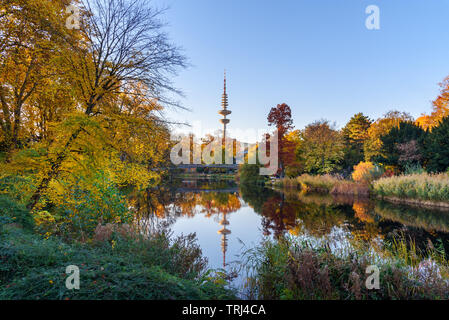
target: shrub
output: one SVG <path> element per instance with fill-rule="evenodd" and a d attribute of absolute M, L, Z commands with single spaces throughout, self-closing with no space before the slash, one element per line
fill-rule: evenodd
<path fill-rule="evenodd" d="M 206 263 L 193 236 L 183 237 L 173 239 L 162 233 L 147 239 L 141 238 L 136 240 L 117 236 L 110 242 L 104 242 L 94 246 L 80 243 L 66 244 L 56 237 L 51 237 L 46 240 L 38 236 L 14 228 L 0 233 L 0 299 L 43 300 L 64 300 L 142 299 L 236 299 L 233 291 L 226 289 L 220 276 L 209 275 L 206 269 Z M 64 271 L 69 264 L 80 267 L 81 277 L 80 290 L 66 290 L 65 283 L 67 276 Z"/>
<path fill-rule="evenodd" d="M 350 246 L 338 252 L 331 250 L 328 242 L 315 245 L 311 245 L 304 241 L 293 238 L 284 238 L 277 242 L 268 239 L 262 245 L 244 253 L 243 266 L 248 276 L 246 296 L 251 299 L 257 299 L 271 300 L 275 299 L 308 300 L 343 300 L 366 299 L 374 300 L 399 299 L 449 299 L 449 284 L 445 276 L 448 270 L 447 262 L 442 260 L 439 253 L 429 254 L 431 258 L 427 258 L 408 248 L 405 243 L 397 241 L 388 246 L 382 253 L 383 259 L 379 260 L 375 256 L 364 253 Z M 370 290 L 365 287 L 366 271 L 369 265 L 377 265 L 379 269 L 380 290 Z"/>
<path fill-rule="evenodd" d="M 239 170 L 239 174 L 238 178 L 242 184 L 255 184 L 264 185 L 268 177 L 260 175 L 260 166 L 258 165 L 246 164 L 240 166 Z"/>
<path fill-rule="evenodd" d="M 54 207 L 52 212 L 56 218 L 60 233 L 68 236 L 80 238 L 85 240 L 91 238 L 98 223 L 129 223 L 133 220 L 133 215 L 128 209 L 126 198 L 120 192 L 115 184 L 106 176 L 100 172 L 92 178 L 88 178 L 83 176 L 77 177 L 73 180 L 69 179 L 59 185 L 55 185 L 52 189 L 53 193 L 46 196 Z"/>
<path fill-rule="evenodd" d="M 377 166 L 370 162 L 361 162 L 356 166 L 354 167 L 354 171 L 352 175 L 353 180 L 357 182 L 368 184 L 381 177 L 384 172 L 381 168 Z"/>
<path fill-rule="evenodd" d="M 9 197 L 5 195 L 0 195 L 0 217 L 9 217 L 11 222 L 19 224 L 23 227 L 27 229 L 32 229 L 34 226 L 34 222 L 32 217 L 29 211 L 25 207 L 25 206 L 13 200 Z"/>
<path fill-rule="evenodd" d="M 426 172 L 423 167 L 419 164 L 409 164 L 411 165 L 406 165 L 404 170 L 404 174 L 407 175 L 418 174 L 422 174 L 426 173 Z"/>

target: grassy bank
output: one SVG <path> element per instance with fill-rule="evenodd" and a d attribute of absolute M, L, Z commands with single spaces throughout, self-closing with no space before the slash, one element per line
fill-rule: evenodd
<path fill-rule="evenodd" d="M 449 299 L 449 287 L 447 275 L 448 265 L 437 251 L 432 256 L 432 260 L 421 258 L 419 254 L 413 249 L 408 248 L 404 243 L 394 243 L 390 245 L 390 249 L 384 253 L 383 259 L 379 259 L 365 251 L 358 251 L 353 248 L 346 248 L 346 254 L 340 254 L 332 252 L 328 243 L 316 246 L 290 238 L 279 242 L 267 241 L 260 247 L 250 250 L 245 255 L 246 265 L 253 266 L 247 271 L 249 275 L 246 294 L 249 298 L 268 299 L 290 299 L 294 300 L 315 299 L 352 300 L 356 299 L 369 300 L 400 299 Z M 379 289 L 369 290 L 365 284 L 367 278 L 366 269 L 372 265 L 376 265 L 379 269 Z"/>
<path fill-rule="evenodd" d="M 448 174 L 440 174 L 434 175 L 423 173 L 425 174 L 420 174 L 406 175 L 379 179 L 373 183 L 373 190 L 376 195 L 390 201 L 399 202 L 429 206 L 445 206 L 449 207 L 449 178 Z"/>
<path fill-rule="evenodd" d="M 345 195 L 368 196 L 370 191 L 367 185 L 343 179 L 339 177 L 331 175 L 312 175 L 304 174 L 295 178 L 285 178 L 280 180 L 275 183 L 275 186 L 286 188 L 294 188 L 300 190 L 305 193 L 315 192 L 316 193 L 327 193 L 337 195 Z"/>
<path fill-rule="evenodd" d="M 174 239 L 162 232 L 146 238 L 135 236 L 125 236 L 115 233 L 101 241 L 90 241 L 86 243 L 74 242 L 67 243 L 55 236 L 45 238 L 7 216 L 0 215 L 0 300 L 19 299 L 32 300 L 125 299 L 231 299 L 235 297 L 234 292 L 226 288 L 226 281 L 221 277 L 213 275 L 207 271 L 207 262 L 203 256 L 194 236 L 181 237 Z M 68 290 L 65 285 L 66 277 L 66 267 L 71 265 L 79 266 L 80 272 L 80 290 Z"/>

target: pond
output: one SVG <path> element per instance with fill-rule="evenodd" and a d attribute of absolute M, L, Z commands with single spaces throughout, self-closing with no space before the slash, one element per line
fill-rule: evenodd
<path fill-rule="evenodd" d="M 336 245 L 350 238 L 370 243 L 384 243 L 399 237 L 410 243 L 414 243 L 418 249 L 425 250 L 430 244 L 443 246 L 449 253 L 449 211 L 433 210 L 397 205 L 375 200 L 317 195 L 319 194 L 304 195 L 295 190 L 283 191 L 270 189 L 260 186 L 239 186 L 230 181 L 185 180 L 157 190 L 149 191 L 145 194 L 134 195 L 134 206 L 139 213 L 151 218 L 154 224 L 163 224 L 170 228 L 174 235 L 195 233 L 204 256 L 208 258 L 210 268 L 232 270 L 240 259 L 243 251 L 255 246 L 268 237 L 275 239 L 286 234 L 293 236 L 306 235 L 311 240 L 332 239 Z"/>

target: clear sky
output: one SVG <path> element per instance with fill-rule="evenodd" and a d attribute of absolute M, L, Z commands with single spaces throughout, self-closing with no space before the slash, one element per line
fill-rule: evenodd
<path fill-rule="evenodd" d="M 192 112 L 170 112 L 169 116 L 172 120 L 193 122 L 200 121 L 206 128 L 219 129 L 218 115 L 223 87 L 223 69 L 227 70 L 230 108 L 232 112 L 230 128 L 267 128 L 267 115 L 271 107 L 284 102 L 291 105 L 295 127 L 299 129 L 316 120 L 325 118 L 342 127 L 354 113 L 363 112 L 374 120 L 391 109 L 406 111 L 416 117 L 431 110 L 431 102 L 439 92 L 438 85 L 449 73 L 449 0 L 268 0 L 154 0 L 154 4 L 170 6 L 164 18 L 169 24 L 167 30 L 173 42 L 183 47 L 192 67 L 181 72 L 174 82 L 187 95 L 182 101 Z M 365 10 L 368 5 L 377 5 L 380 9 L 380 30 L 368 30 L 365 26 L 366 15 Z"/>

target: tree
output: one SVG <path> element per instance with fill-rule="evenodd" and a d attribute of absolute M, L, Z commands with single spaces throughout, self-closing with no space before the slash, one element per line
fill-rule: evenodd
<path fill-rule="evenodd" d="M 268 119 L 269 126 L 275 126 L 278 132 L 279 168 L 281 177 L 285 177 L 285 166 L 294 161 L 294 154 L 291 153 L 293 143 L 286 138 L 287 133 L 293 128 L 293 122 L 290 108 L 287 104 L 283 103 L 278 105 L 271 109 L 267 119 Z"/>
<path fill-rule="evenodd" d="M 77 109 L 66 122 L 64 134 L 51 144 L 47 159 L 42 167 L 36 190 L 29 201 L 28 208 L 33 209 L 49 185 L 60 173 L 66 160 L 79 150 L 78 142 L 79 138 L 92 146 L 94 139 L 98 150 L 103 146 L 117 148 L 106 129 L 117 128 L 117 123 L 121 123 L 130 134 L 137 122 L 137 128 L 142 129 L 146 126 L 149 131 L 141 133 L 148 138 L 158 136 L 154 130 L 162 121 L 155 116 L 155 112 L 160 112 L 163 106 L 180 106 L 165 96 L 169 92 L 180 93 L 172 85 L 168 76 L 175 73 L 179 67 L 185 67 L 185 58 L 180 53 L 179 48 L 170 44 L 159 20 L 162 10 L 157 10 L 149 6 L 142 0 L 133 1 L 117 0 L 87 0 L 83 2 L 78 42 L 74 42 L 69 53 L 61 56 L 66 77 L 72 84 L 79 101 Z M 129 110 L 116 102 L 122 100 L 129 105 L 133 105 L 133 99 L 140 99 L 139 107 Z M 129 142 L 136 137 L 129 136 L 122 142 Z M 145 144 L 137 143 L 140 149 L 145 148 Z M 112 133 L 113 139 L 118 137 Z"/>
<path fill-rule="evenodd" d="M 55 52 L 60 52 L 65 43 L 68 36 L 68 30 L 63 24 L 61 16 L 70 1 L 66 0 L 51 1 L 47 0 L 37 1 L 31 0 L 27 1 L 11 0 L 2 2 L 0 18 L 0 101 L 1 105 L 0 114 L 0 147 L 9 154 L 12 150 L 17 148 L 24 143 L 26 133 L 33 133 L 28 126 L 28 132 L 24 132 L 24 125 L 33 125 L 36 104 L 34 100 L 39 95 L 43 96 L 55 83 L 49 80 L 57 73 L 60 65 Z"/>
<path fill-rule="evenodd" d="M 306 126 L 302 133 L 302 142 L 298 151 L 298 157 L 303 164 L 305 171 L 315 174 L 323 174 L 335 172 L 341 168 L 341 163 L 344 156 L 344 140 L 342 134 L 329 124 L 328 120 L 321 120 Z"/>
<path fill-rule="evenodd" d="M 372 121 L 366 116 L 362 112 L 354 115 L 342 130 L 342 132 L 345 142 L 345 157 L 343 166 L 346 168 L 351 168 L 360 162 L 364 159 L 364 152 L 363 147 L 364 143 L 368 138 L 368 129 L 370 128 Z"/>
<path fill-rule="evenodd" d="M 285 172 L 287 176 L 292 177 L 296 177 L 303 173 L 304 173 L 304 168 L 303 163 L 301 163 L 297 157 L 298 152 L 297 151 L 300 146 L 302 142 L 302 139 L 300 130 L 294 130 L 287 134 L 286 137 L 287 142 L 284 149 L 284 153 L 289 156 L 288 157 L 286 164 Z"/>
<path fill-rule="evenodd" d="M 407 113 L 403 112 L 395 111 L 390 111 L 373 123 L 368 130 L 368 138 L 365 140 L 364 147 L 365 160 L 368 162 L 374 161 L 377 157 L 382 156 L 382 145 L 381 136 L 386 135 L 391 129 L 395 127 L 399 127 L 401 122 L 413 121 L 413 117 Z"/>
<path fill-rule="evenodd" d="M 409 166 L 421 164 L 422 159 L 422 149 L 420 144 L 425 133 L 423 129 L 411 122 L 401 122 L 398 127 L 394 127 L 385 135 L 381 136 L 382 147 L 381 152 L 382 155 L 377 157 L 376 161 L 387 165 L 397 167 L 402 170 Z"/>
<path fill-rule="evenodd" d="M 441 121 L 438 126 L 433 128 L 432 132 L 430 132 L 425 140 L 424 147 L 425 156 L 427 160 L 427 170 L 431 172 L 443 172 L 448 170 L 449 166 L 449 117 L 444 117 Z"/>
<path fill-rule="evenodd" d="M 423 115 L 417 119 L 417 124 L 421 126 L 425 130 L 429 129 L 431 130 L 438 125 L 443 118 L 449 116 L 449 75 L 440 84 L 440 94 L 433 102 L 433 112 L 429 115 Z"/>

